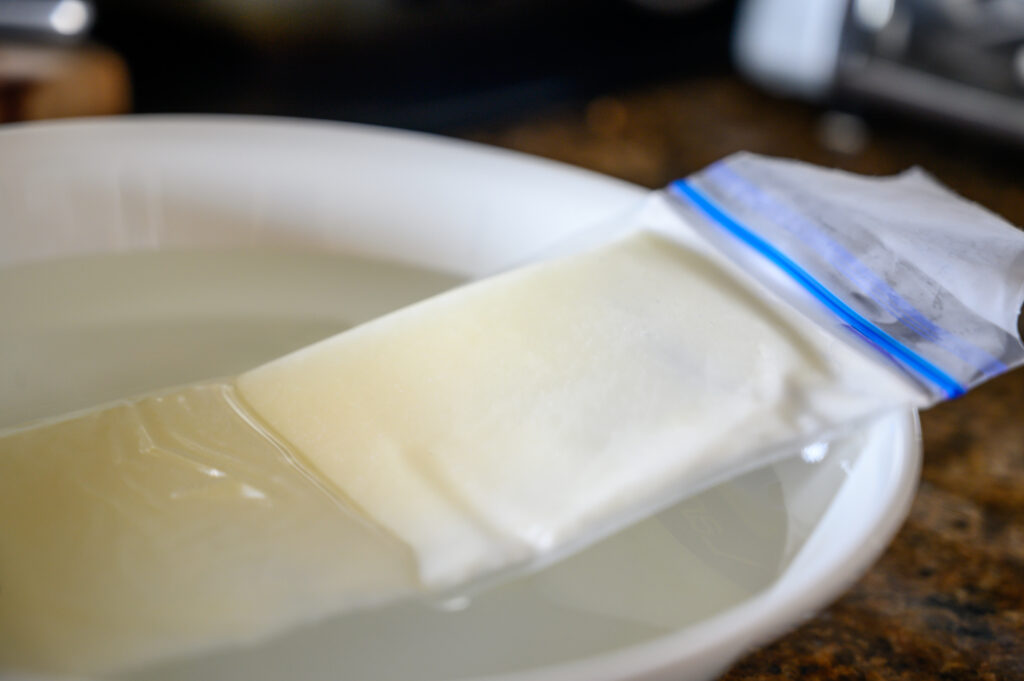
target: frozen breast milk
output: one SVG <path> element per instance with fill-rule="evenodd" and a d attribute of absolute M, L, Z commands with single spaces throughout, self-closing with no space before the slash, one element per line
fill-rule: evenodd
<path fill-rule="evenodd" d="M 754 463 L 739 441 L 768 452 L 917 397 L 911 384 L 793 310 L 772 301 L 718 257 L 650 233 L 639 233 L 583 253 L 522 268 L 449 292 L 357 327 L 226 381 L 195 385 L 0 432 L 0 666 L 98 673 L 229 643 L 252 642 L 300 622 L 413 594 L 448 592 L 479 578 L 545 562 L 605 535 L 694 487 Z"/>

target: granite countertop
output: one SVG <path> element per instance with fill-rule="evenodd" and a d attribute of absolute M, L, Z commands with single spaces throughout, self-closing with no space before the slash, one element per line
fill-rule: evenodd
<path fill-rule="evenodd" d="M 878 563 L 836 603 L 780 640 L 741 659 L 724 677 L 728 681 L 761 679 L 842 680 L 867 679 L 911 681 L 945 679 L 1024 680 L 1024 369 L 982 385 L 970 394 L 922 414 L 925 459 L 921 485 L 906 524 Z M 1004 149 L 913 123 L 873 119 L 866 130 L 857 119 L 766 96 L 727 74 L 656 86 L 541 113 L 527 120 L 464 132 L 465 137 L 571 163 L 656 188 L 737 150 L 787 156 L 868 174 L 888 174 L 919 164 L 959 193 L 992 209 L 1016 225 L 1024 226 L 1024 149 Z"/>

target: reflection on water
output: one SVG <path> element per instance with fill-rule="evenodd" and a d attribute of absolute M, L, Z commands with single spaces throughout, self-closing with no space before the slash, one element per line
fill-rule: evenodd
<path fill-rule="evenodd" d="M 536 574 L 484 592 L 450 610 L 416 602 L 345 616 L 297 630 L 250 650 L 227 651 L 197 659 L 178 662 L 124 676 L 125 681 L 182 681 L 202 678 L 229 681 L 268 681 L 289 678 L 308 680 L 429 681 L 516 670 L 575 659 L 643 641 L 700 620 L 737 603 L 771 583 L 778 574 L 787 544 L 789 522 L 780 482 L 773 469 L 765 469 L 707 491 Z"/>

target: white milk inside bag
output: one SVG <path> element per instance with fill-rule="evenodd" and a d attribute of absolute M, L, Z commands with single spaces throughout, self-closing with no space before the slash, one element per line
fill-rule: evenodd
<path fill-rule="evenodd" d="M 750 199 L 711 170 L 674 189 L 688 204 L 662 195 L 612 232 L 591 235 L 600 243 L 443 293 L 229 378 L 165 391 L 0 431 L 0 518 L 0 570 L 8 583 L 0 594 L 0 662 L 100 672 L 223 642 L 256 640 L 297 622 L 415 594 L 448 592 L 549 563 L 680 498 L 808 443 L 833 436 L 895 406 L 925 406 L 1020 362 L 1021 347 L 1005 341 L 1014 318 L 976 315 L 948 303 L 944 318 L 912 306 L 918 296 L 937 295 L 928 279 L 909 277 L 914 289 L 867 265 L 849 270 L 870 288 L 856 300 L 898 289 L 880 308 L 901 323 L 909 305 L 916 346 L 846 301 L 848 290 L 823 287 L 814 261 L 771 250 L 733 216 L 777 203 L 780 189 L 760 176 L 785 169 L 740 156 L 728 169 L 774 189 L 767 198 Z M 241 572 L 219 570 L 198 560 L 168 570 L 175 541 L 191 550 L 265 532 L 269 526 L 286 539 L 271 552 L 256 540 L 239 542 L 239 551 L 256 551 Z M 155 600 L 106 603 L 108 632 L 95 629 L 95 594 L 113 592 L 125 580 L 175 579 L 179 593 L 207 595 L 183 608 L 166 589 Z M 772 226 L 793 232 L 837 262 L 835 240 L 791 219 L 797 208 L 756 212 Z M 114 541 L 111 553 L 85 555 L 76 570 L 46 560 L 52 543 L 72 544 L 82 538 Z M 722 225 L 771 265 L 750 268 L 702 224 Z M 146 540 L 120 543 L 105 531 L 126 522 L 164 524 Z M 1019 306 L 1020 271 L 991 273 L 990 279 L 1018 287 L 1004 299 Z M 989 226 L 1021 253 L 1022 237 L 1003 225 Z M 239 502 L 266 505 L 264 517 L 239 513 Z M 51 587 L 63 579 L 76 599 L 69 602 Z M 40 517 L 39 498 L 63 491 Z M 247 607 L 247 593 L 260 589 L 259 608 Z"/>

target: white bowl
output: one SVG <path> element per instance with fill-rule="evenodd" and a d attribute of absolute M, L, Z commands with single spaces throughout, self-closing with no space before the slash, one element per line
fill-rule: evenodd
<path fill-rule="evenodd" d="M 473 276 L 496 271 L 575 231 L 631 208 L 646 190 L 607 177 L 536 158 L 447 139 L 351 125 L 246 118 L 156 117 L 7 126 L 0 134 L 0 265 L 80 253 L 141 249 L 269 245 L 318 247 L 368 254 Z M 771 488 L 775 498 L 755 502 L 746 513 L 777 512 L 782 533 L 769 559 L 776 570 L 740 597 L 701 606 L 699 579 L 659 595 L 657 580 L 638 585 L 649 565 L 634 565 L 618 537 L 555 571 L 487 593 L 465 612 L 448 614 L 414 604 L 294 631 L 256 650 L 231 651 L 137 675 L 131 678 L 291 679 L 474 679 L 478 681 L 592 681 L 711 678 L 752 647 L 778 636 L 834 599 L 876 559 L 901 524 L 914 493 L 920 465 L 920 445 L 915 412 L 887 414 L 813 464 L 796 457 L 679 505 L 649 522 L 671 527 L 688 550 L 694 574 L 711 574 L 733 559 L 722 548 L 739 541 L 735 508 L 717 516 L 724 494 Z M 647 626 L 626 636 L 607 626 L 609 613 L 590 603 L 566 626 L 536 595 L 580 583 L 580 568 L 596 581 L 579 598 L 593 598 L 595 590 L 610 593 L 616 623 L 631 618 Z M 667 616 L 652 612 L 667 603 L 683 604 Z"/>

